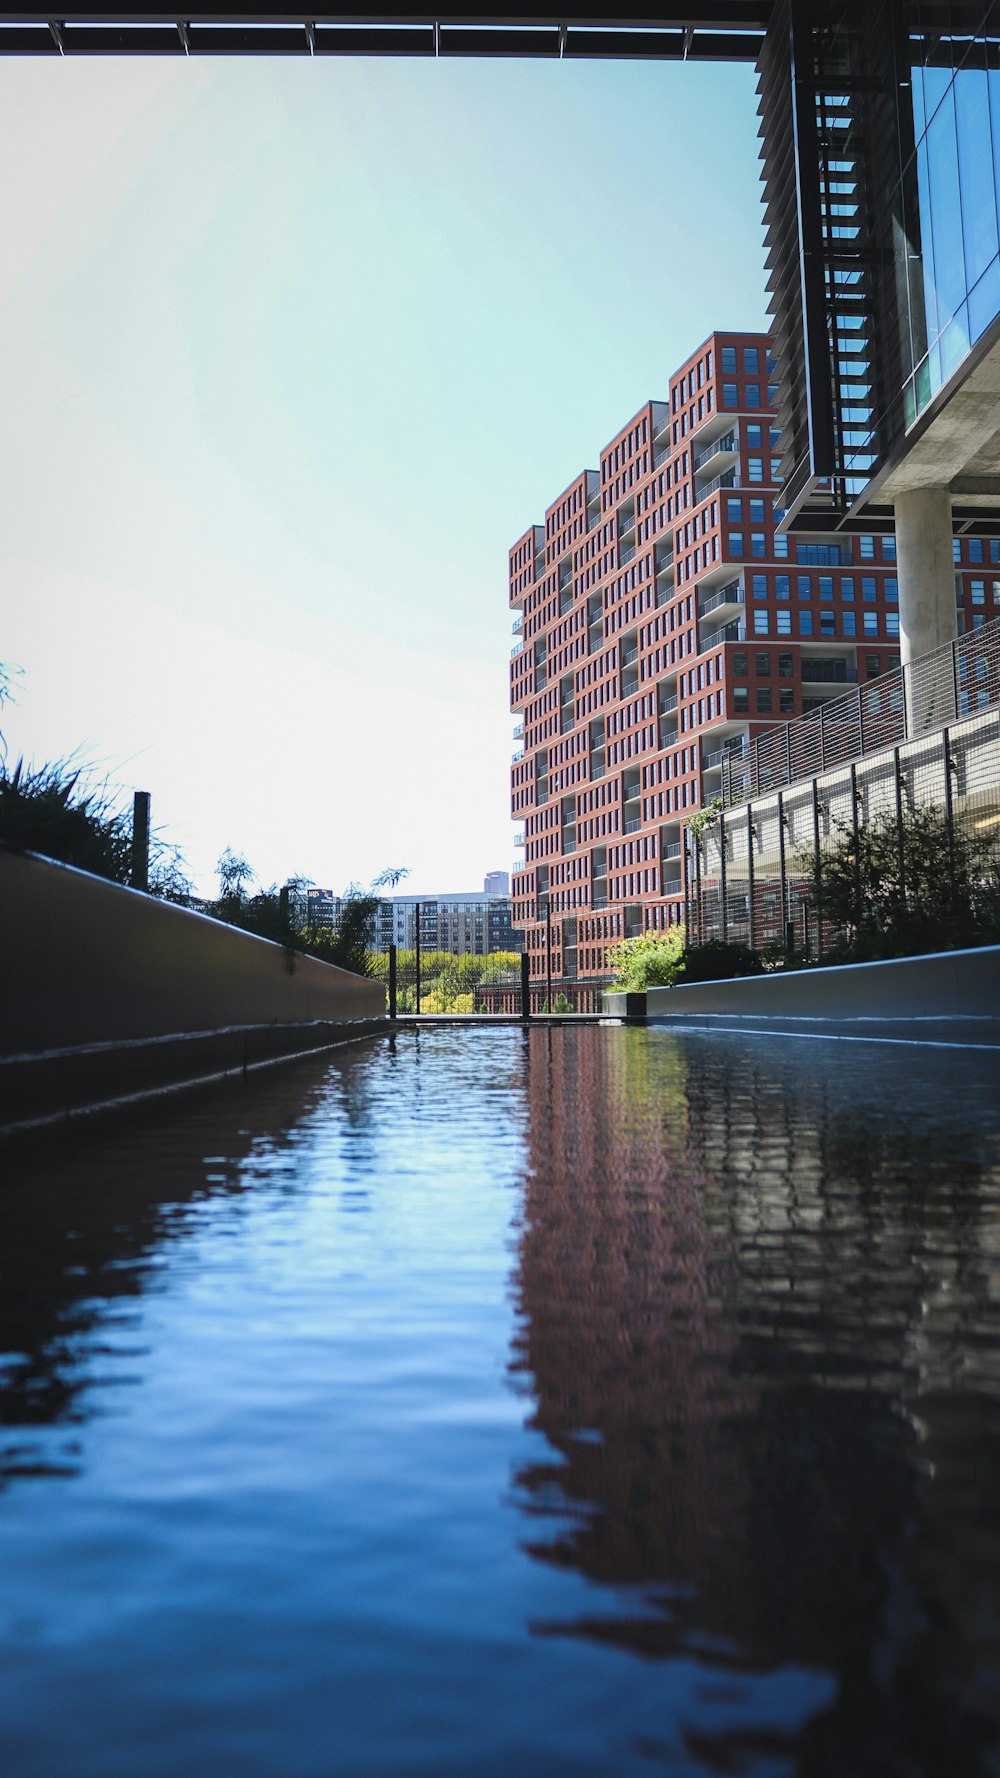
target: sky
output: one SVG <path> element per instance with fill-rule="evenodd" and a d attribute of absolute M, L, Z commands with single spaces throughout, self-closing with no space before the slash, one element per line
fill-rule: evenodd
<path fill-rule="evenodd" d="M 3 723 L 9 760 L 75 757 L 123 791 L 149 790 L 155 829 L 180 848 L 199 892 L 213 893 L 215 861 L 226 846 L 244 854 L 265 886 L 297 873 L 334 890 L 404 866 L 408 893 L 479 891 L 485 871 L 511 868 L 508 549 L 609 439 L 713 328 L 760 329 L 766 320 L 754 70 L 744 67 L 385 59 L 104 61 L 0 60 L 0 660 L 19 669 Z"/>

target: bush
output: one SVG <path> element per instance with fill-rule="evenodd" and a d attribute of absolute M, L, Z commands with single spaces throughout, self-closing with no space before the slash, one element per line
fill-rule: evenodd
<path fill-rule="evenodd" d="M 760 955 L 745 944 L 713 939 L 685 949 L 683 966 L 685 982 L 701 982 L 756 975 L 764 972 L 765 965 Z"/>
<path fill-rule="evenodd" d="M 899 828 L 894 812 L 887 812 L 860 826 L 857 835 L 849 823 L 837 822 L 835 842 L 815 860 L 811 854 L 802 863 L 813 879 L 812 906 L 838 932 L 834 944 L 826 947 L 823 961 L 864 961 L 1000 942 L 1000 868 L 991 831 L 969 831 L 957 820 L 951 835 L 945 811 L 924 805 L 905 811 Z"/>
<path fill-rule="evenodd" d="M 34 767 L 19 759 L 12 772 L 0 769 L 0 840 L 18 850 L 32 851 L 115 882 L 127 884 L 131 876 L 132 811 L 105 782 L 89 782 L 87 768 L 61 760 Z M 148 890 L 155 896 L 182 903 L 189 902 L 193 889 L 183 872 L 181 854 L 154 833 L 150 836 Z"/>
<path fill-rule="evenodd" d="M 643 992 L 652 987 L 673 985 L 685 970 L 684 927 L 674 927 L 662 934 L 650 933 L 626 940 L 608 949 L 606 961 L 614 974 L 616 988 L 631 992 Z"/>

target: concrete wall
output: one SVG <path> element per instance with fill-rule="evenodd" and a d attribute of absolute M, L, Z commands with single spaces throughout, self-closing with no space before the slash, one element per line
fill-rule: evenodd
<path fill-rule="evenodd" d="M 692 1025 L 862 1037 L 891 1037 L 913 1040 L 1000 1044 L 1000 946 L 881 962 L 814 969 L 649 990 L 646 996 L 648 1022 Z"/>
<path fill-rule="evenodd" d="M 297 957 L 291 970 L 285 948 L 210 919 L 52 861 L 0 847 L 0 1056 L 85 1045 L 105 1044 L 239 1026 L 368 1020 L 385 1016 L 384 987 L 314 959 Z"/>

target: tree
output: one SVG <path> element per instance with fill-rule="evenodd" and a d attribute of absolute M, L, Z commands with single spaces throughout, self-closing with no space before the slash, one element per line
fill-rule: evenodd
<path fill-rule="evenodd" d="M 643 992 L 652 987 L 674 985 L 684 970 L 684 927 L 675 926 L 662 933 L 649 933 L 625 940 L 607 950 L 607 963 L 614 973 L 616 988 L 631 992 Z"/>
<path fill-rule="evenodd" d="M 879 814 L 855 830 L 847 822 L 835 822 L 836 840 L 816 858 L 808 854 L 799 862 L 804 873 L 812 876 L 811 906 L 838 935 L 825 956 L 862 961 L 980 945 L 1000 941 L 1000 867 L 991 830 L 976 831 L 957 819 L 950 828 L 946 811 L 924 804 L 904 811 L 899 825 L 894 812 Z"/>

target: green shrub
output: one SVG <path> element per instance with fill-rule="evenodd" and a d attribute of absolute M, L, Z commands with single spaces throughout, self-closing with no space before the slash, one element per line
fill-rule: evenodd
<path fill-rule="evenodd" d="M 684 982 L 702 982 L 761 974 L 766 967 L 760 955 L 745 944 L 712 939 L 702 944 L 689 947 L 684 952 Z"/>
<path fill-rule="evenodd" d="M 606 962 L 614 974 L 616 988 L 631 992 L 643 992 L 652 987 L 673 985 L 685 971 L 684 928 L 676 926 L 663 933 L 650 933 L 626 940 L 608 949 Z"/>

